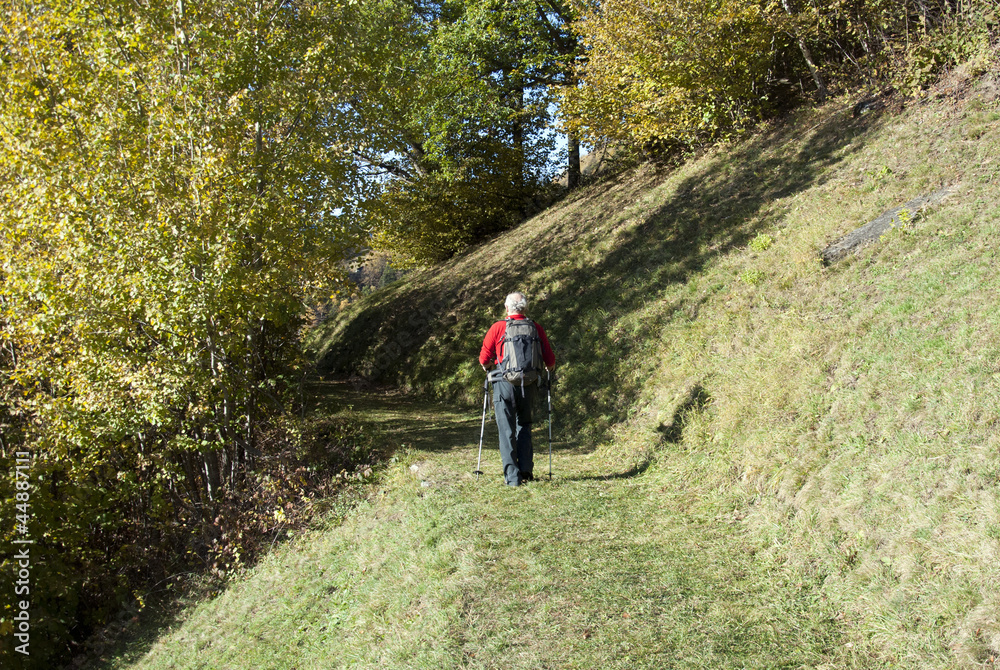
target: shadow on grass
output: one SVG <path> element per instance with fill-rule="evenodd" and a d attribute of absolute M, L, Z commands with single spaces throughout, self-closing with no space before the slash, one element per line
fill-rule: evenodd
<path fill-rule="evenodd" d="M 156 588 L 145 594 L 145 608 L 140 612 L 119 618 L 91 636 L 80 648 L 75 649 L 72 662 L 64 667 L 82 670 L 110 670 L 114 668 L 130 667 L 140 662 L 160 639 L 163 633 L 184 622 L 188 608 L 201 600 L 211 598 L 213 591 L 208 583 L 198 578 L 194 571 L 184 575 L 196 575 L 195 580 L 176 591 L 166 588 Z"/>
<path fill-rule="evenodd" d="M 697 383 L 688 390 L 674 412 L 669 422 L 659 425 L 657 429 L 663 442 L 673 444 L 681 443 L 684 429 L 691 413 L 701 410 L 711 402 L 711 397 L 705 390 L 701 383 Z"/>
<path fill-rule="evenodd" d="M 671 320 L 679 316 L 693 321 L 706 297 L 667 291 L 689 281 L 723 256 L 747 245 L 758 233 L 780 224 L 787 213 L 779 201 L 823 182 L 829 169 L 863 146 L 866 135 L 882 120 L 876 117 L 851 118 L 849 109 L 829 113 L 809 128 L 796 126 L 796 117 L 765 130 L 726 151 L 699 160 L 697 172 L 681 180 L 644 214 L 637 205 L 670 177 L 669 172 L 623 174 L 564 200 L 538 224 L 533 222 L 441 266 L 421 273 L 358 306 L 324 344 L 320 372 L 360 375 L 446 397 L 475 398 L 470 382 L 477 374 L 475 358 L 491 317 L 498 318 L 504 294 L 521 288 L 545 294 L 529 313 L 544 325 L 560 362 L 561 409 L 558 422 L 581 442 L 595 444 L 608 439 L 610 427 L 624 419 L 644 381 L 631 369 Z M 442 445 L 459 441 L 458 434 L 441 436 Z M 601 244 L 611 244 L 605 253 L 594 251 Z"/>
<path fill-rule="evenodd" d="M 395 442 L 430 452 L 455 450 L 478 444 L 482 416 L 481 407 L 465 409 L 454 404 L 416 398 L 386 388 L 376 389 L 342 380 L 313 381 L 307 388 L 308 396 L 314 400 L 308 411 L 321 411 L 333 414 L 346 410 L 359 412 L 369 420 L 378 423 L 380 428 Z M 442 414 L 447 420 L 441 420 Z"/>
<path fill-rule="evenodd" d="M 651 460 L 647 460 L 634 466 L 627 471 L 615 473 L 610 473 L 602 475 L 589 475 L 570 477 L 565 478 L 566 481 L 610 481 L 632 479 L 641 475 L 647 471 L 651 464 Z"/>
<path fill-rule="evenodd" d="M 484 455 L 488 449 L 497 450 L 497 428 L 491 400 L 483 422 L 483 406 L 454 401 L 421 400 L 413 394 L 405 394 L 389 387 L 379 387 L 349 379 L 314 380 L 307 385 L 306 392 L 311 401 L 307 408 L 308 413 L 319 411 L 333 416 L 344 411 L 360 412 L 369 420 L 377 422 L 382 430 L 396 441 L 430 452 L 438 452 L 477 447 L 482 431 Z M 545 398 L 539 395 L 535 405 L 536 418 L 532 434 L 535 453 L 548 453 L 548 415 Z M 553 428 L 552 448 L 554 453 L 588 454 L 595 450 L 595 445 L 580 445 L 567 441 L 557 421 Z"/>

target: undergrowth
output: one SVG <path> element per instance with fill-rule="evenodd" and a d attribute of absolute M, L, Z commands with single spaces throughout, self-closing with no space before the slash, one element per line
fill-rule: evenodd
<path fill-rule="evenodd" d="M 286 542 L 332 518 L 342 518 L 365 495 L 366 486 L 385 465 L 394 448 L 383 430 L 351 407 L 344 407 L 335 417 L 323 412 L 300 418 L 286 418 L 286 424 L 274 427 L 265 442 L 269 449 L 251 478 L 246 479 L 243 494 L 221 502 L 213 525 L 217 532 L 210 546 L 200 553 L 190 552 L 168 577 L 135 594 L 135 604 L 122 610 L 108 624 L 74 648 L 74 663 L 77 667 L 101 660 L 105 655 L 154 640 L 156 630 L 174 624 L 190 608 L 225 591 L 228 585 L 245 577 L 263 557 Z"/>

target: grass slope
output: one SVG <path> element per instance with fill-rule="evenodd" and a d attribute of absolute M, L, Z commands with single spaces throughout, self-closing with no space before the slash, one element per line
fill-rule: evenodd
<path fill-rule="evenodd" d="M 808 110 L 669 171 L 647 167 L 586 188 L 510 233 L 442 266 L 380 290 L 316 331 L 313 346 L 327 371 L 362 373 L 418 391 L 412 398 L 345 397 L 345 390 L 318 390 L 381 421 L 409 448 L 381 474 L 368 502 L 281 547 L 217 598 L 202 602 L 149 646 L 138 645 L 109 664 L 117 668 L 452 668 L 776 668 L 993 668 L 1000 653 L 1000 361 L 997 246 L 1000 221 L 1000 73 L 993 72 L 943 95 L 875 116 L 853 119 L 847 100 Z M 556 479 L 513 490 L 500 486 L 497 452 L 483 454 L 488 476 L 478 483 L 468 474 L 475 462 L 481 375 L 475 359 L 483 333 L 499 314 L 504 293 L 520 287 L 532 297 L 531 314 L 546 326 L 561 362 L 556 401 Z M 945 185 L 956 193 L 872 246 L 827 269 L 817 259 L 824 245 L 889 209 Z M 428 402 L 431 395 L 463 400 L 461 411 Z"/>
<path fill-rule="evenodd" d="M 108 665 L 115 668 L 436 668 L 776 668 L 856 666 L 856 656 L 815 584 L 802 584 L 775 554 L 730 523 L 698 516 L 667 471 L 609 473 L 604 462 L 585 449 L 560 447 L 555 456 L 555 477 L 512 490 L 502 484 L 495 446 L 486 455 L 483 479 L 472 478 L 478 421 L 473 413 L 400 398 L 352 397 L 342 389 L 326 396 L 337 405 L 363 405 L 410 446 L 383 475 L 377 492 L 355 511 L 280 548 L 223 594 L 192 609 L 176 629 Z"/>
<path fill-rule="evenodd" d="M 765 542 L 836 608 L 852 642 L 886 664 L 978 668 L 1000 656 L 1000 363 L 997 244 L 1000 227 L 1000 81 L 995 71 L 975 80 L 948 82 L 955 95 L 935 95 L 874 117 L 852 118 L 850 105 L 840 100 L 766 127 L 746 142 L 718 148 L 674 170 L 640 169 L 582 191 L 494 242 L 369 298 L 317 333 L 315 346 L 329 371 L 369 374 L 421 392 L 472 399 L 480 376 L 474 356 L 507 291 L 522 287 L 534 299 L 530 313 L 546 326 L 561 361 L 561 428 L 580 443 L 598 445 L 607 463 L 648 461 L 677 473 L 675 480 L 705 516 L 733 513 L 755 541 Z M 817 257 L 822 247 L 883 212 L 950 184 L 956 193 L 879 242 L 824 269 Z"/>

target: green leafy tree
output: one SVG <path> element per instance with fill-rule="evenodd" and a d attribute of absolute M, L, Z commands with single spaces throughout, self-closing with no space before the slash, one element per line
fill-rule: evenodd
<path fill-rule="evenodd" d="M 15 449 L 33 453 L 32 523 L 37 569 L 32 601 L 40 617 L 33 629 L 40 639 L 65 640 L 71 628 L 83 633 L 140 591 L 141 581 L 189 549 L 211 564 L 231 559 L 217 554 L 227 543 L 219 514 L 239 493 L 247 473 L 268 457 L 264 433 L 285 411 L 300 361 L 296 341 L 305 301 L 328 291 L 338 260 L 361 242 L 358 211 L 369 195 L 350 150 L 364 134 L 345 100 L 376 55 L 352 38 L 358 7 L 322 2 L 54 1 L 5 2 L 0 54 L 0 317 L 4 411 L 19 430 L 5 427 L 0 466 L 9 466 Z M 4 571 L 8 573 L 14 495 L 5 478 L 2 494 Z M 60 646 L 33 647 L 31 661 L 45 668 Z"/>
<path fill-rule="evenodd" d="M 808 32 L 818 48 L 820 58 L 835 79 L 847 86 L 874 89 L 895 86 L 907 95 L 925 86 L 946 66 L 990 52 L 991 26 L 994 35 L 999 10 L 994 0 L 911 0 L 900 2 L 885 0 L 830 0 L 813 2 L 800 3 L 796 17 L 798 25 Z"/>
<path fill-rule="evenodd" d="M 553 87 L 565 71 L 571 52 L 558 40 L 568 39 L 563 20 L 547 4 L 517 0 L 453 0 L 418 5 L 405 2 L 370 4 L 368 26 L 383 26 L 387 15 L 395 16 L 393 50 L 383 62 L 385 68 L 357 103 L 358 114 L 373 131 L 373 140 L 357 153 L 383 187 L 383 195 L 370 212 L 376 245 L 400 252 L 417 262 L 435 261 L 453 254 L 472 242 L 513 226 L 536 207 L 536 199 L 551 183 L 552 118 Z"/>
<path fill-rule="evenodd" d="M 575 72 L 579 86 L 566 88 L 562 100 L 569 130 L 594 143 L 607 140 L 628 146 L 681 148 L 735 134 L 792 103 L 797 89 L 807 90 L 811 78 L 818 102 L 824 102 L 831 84 L 842 89 L 863 87 L 871 91 L 893 85 L 907 92 L 920 87 L 946 64 L 988 52 L 990 26 L 996 15 L 996 3 L 983 0 L 956 3 L 945 0 L 907 1 L 875 0 L 575 0 L 574 8 L 581 18 L 573 24 L 584 50 Z"/>

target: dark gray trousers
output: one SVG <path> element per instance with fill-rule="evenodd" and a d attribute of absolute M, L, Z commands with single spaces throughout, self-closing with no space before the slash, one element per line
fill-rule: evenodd
<path fill-rule="evenodd" d="M 517 482 L 521 472 L 530 474 L 533 470 L 533 455 L 531 431 L 533 421 L 532 407 L 536 390 L 534 385 L 521 387 L 513 385 L 509 382 L 502 380 L 495 383 L 493 389 L 495 412 L 499 435 L 499 444 L 505 479 L 509 483 Z"/>

